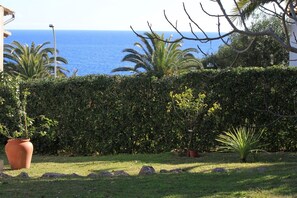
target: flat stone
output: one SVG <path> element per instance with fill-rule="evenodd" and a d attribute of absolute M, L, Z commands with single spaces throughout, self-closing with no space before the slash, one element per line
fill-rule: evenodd
<path fill-rule="evenodd" d="M 43 178 L 61 178 L 67 176 L 66 174 L 56 173 L 45 173 L 40 177 Z"/>
<path fill-rule="evenodd" d="M 173 169 L 169 171 L 172 173 L 180 173 L 185 172 L 180 168 L 176 169 Z"/>
<path fill-rule="evenodd" d="M 107 171 L 100 171 L 98 174 L 98 176 L 105 177 L 109 177 L 113 176 L 113 174 Z"/>
<path fill-rule="evenodd" d="M 75 173 L 71 173 L 73 174 L 69 174 L 66 176 L 76 178 L 81 177 L 82 177 L 82 176 Z"/>
<path fill-rule="evenodd" d="M 151 166 L 143 166 L 140 171 L 138 175 L 150 175 L 155 174 L 155 169 Z"/>
<path fill-rule="evenodd" d="M 17 176 L 17 177 L 22 178 L 30 178 L 28 174 L 29 173 L 23 172 L 22 172 L 18 175 Z"/>
<path fill-rule="evenodd" d="M 99 177 L 98 174 L 92 173 L 91 173 L 86 176 L 90 178 L 95 178 Z"/>
<path fill-rule="evenodd" d="M 111 177 L 114 175 L 110 172 L 106 171 L 101 171 L 98 173 L 91 173 L 86 176 L 90 178 L 107 177 Z"/>
<path fill-rule="evenodd" d="M 224 173 L 228 171 L 224 168 L 215 168 L 211 170 L 213 171 L 211 172 L 220 173 Z"/>
<path fill-rule="evenodd" d="M 118 171 L 114 171 L 113 173 L 113 176 L 130 176 L 128 173 L 122 170 Z"/>

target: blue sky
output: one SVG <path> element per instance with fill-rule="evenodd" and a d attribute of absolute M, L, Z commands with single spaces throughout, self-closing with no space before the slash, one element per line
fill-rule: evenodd
<path fill-rule="evenodd" d="M 196 21 L 207 31 L 216 31 L 217 19 L 212 19 L 205 15 L 200 8 L 199 2 L 203 3 L 209 12 L 216 14 L 219 10 L 215 3 L 208 0 L 86 0 L 84 1 L 78 0 L 2 0 L 0 4 L 16 12 L 16 19 L 11 23 L 6 25 L 5 29 L 49 29 L 48 24 L 54 24 L 56 29 L 67 30 L 129 30 L 130 24 L 137 30 L 148 30 L 147 21 L 151 23 L 154 29 L 160 31 L 167 31 L 172 29 L 163 16 L 163 10 L 166 10 L 168 16 L 174 23 L 178 19 L 178 25 L 181 30 L 185 31 L 189 31 L 189 22 L 182 8 L 182 2 L 185 2 L 188 10 Z M 226 6 L 229 9 L 233 1 L 228 0 Z M 226 24 L 223 31 L 229 28 Z"/>

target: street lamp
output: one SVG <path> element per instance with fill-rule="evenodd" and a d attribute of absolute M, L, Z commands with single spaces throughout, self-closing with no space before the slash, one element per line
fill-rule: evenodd
<path fill-rule="evenodd" d="M 56 55 L 57 57 L 56 50 L 56 36 L 54 26 L 53 24 L 49 24 L 49 27 L 52 28 L 53 32 L 54 46 L 54 76 L 56 79 L 57 75 L 57 62 L 56 57 L 57 59 Z"/>

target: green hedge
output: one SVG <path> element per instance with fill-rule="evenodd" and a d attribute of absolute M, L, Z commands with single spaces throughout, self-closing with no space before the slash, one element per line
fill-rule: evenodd
<path fill-rule="evenodd" d="M 121 77 L 93 76 L 80 77 L 67 80 L 35 82 L 24 85 L 29 87 L 31 94 L 28 99 L 31 105 L 28 109 L 32 116 L 42 114 L 59 122 L 59 129 L 55 145 L 50 149 L 63 150 L 83 154 L 88 154 L 97 152 L 104 153 L 112 153 L 125 152 L 129 153 L 144 152 L 157 152 L 170 149 L 179 143 L 174 131 L 170 131 L 172 124 L 172 118 L 166 115 L 166 107 L 169 100 L 167 83 L 156 81 L 149 78 Z"/>
<path fill-rule="evenodd" d="M 13 116 L 12 117 L 14 108 L 12 108 L 17 106 L 17 102 L 13 96 L 13 94 L 12 90 L 8 87 L 4 86 L 0 84 L 0 122 L 3 126 L 7 126 L 10 130 L 17 130 L 18 122 L 18 120 L 14 117 Z M 5 145 L 6 139 L 0 132 L 0 143 Z"/>
<path fill-rule="evenodd" d="M 234 126 L 243 125 L 246 118 L 258 128 L 265 128 L 266 130 L 263 141 L 268 144 L 266 149 L 272 151 L 286 150 L 289 151 L 296 151 L 297 145 L 297 133 L 296 128 L 297 114 L 296 110 L 297 78 L 297 70 L 294 68 L 271 68 L 267 69 L 236 69 L 221 75 L 216 80 L 216 84 L 213 84 L 212 91 L 216 93 L 223 109 L 221 117 L 222 119 L 221 123 L 225 123 L 228 129 L 231 125 Z"/>
<path fill-rule="evenodd" d="M 186 147 L 187 132 L 173 112 L 167 113 L 167 104 L 170 100 L 169 91 L 181 91 L 184 86 L 188 86 L 197 92 L 206 92 L 209 104 L 218 101 L 222 108 L 217 118 L 203 122 L 199 128 L 196 138 L 198 150 L 207 151 L 213 149 L 217 144 L 214 137 L 233 126 L 244 125 L 247 121 L 257 127 L 266 129 L 262 141 L 267 144 L 265 149 L 269 151 L 297 151 L 297 145 L 297 108 L 297 70 L 293 68 L 283 68 L 275 67 L 267 69 L 254 68 L 246 69 L 240 68 L 221 71 L 213 70 L 206 70 L 177 77 L 168 78 L 160 80 L 148 77 L 118 76 L 89 76 L 64 79 L 50 79 L 28 82 L 22 85 L 30 90 L 31 94 L 28 98 L 28 112 L 30 116 L 45 115 L 50 118 L 58 121 L 59 125 L 56 131 L 52 131 L 49 137 L 42 137 L 36 136 L 32 138 L 36 151 L 43 153 L 55 153 L 63 151 L 80 154 L 90 154 L 98 152 L 103 154 L 114 153 L 150 153 L 166 151 L 176 148 Z"/>

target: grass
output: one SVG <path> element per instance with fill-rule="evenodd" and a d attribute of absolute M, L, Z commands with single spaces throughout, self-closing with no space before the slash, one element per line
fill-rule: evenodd
<path fill-rule="evenodd" d="M 0 159 L 5 159 L 5 173 L 14 176 L 18 175 L 21 172 L 27 172 L 31 179 L 24 179 L 16 178 L 8 179 L 0 178 L 0 197 L 97 197 L 162 197 L 167 198 L 171 197 L 178 198 L 203 197 L 297 197 L 297 153 L 264 153 L 258 154 L 256 158 L 249 156 L 250 163 L 239 163 L 238 155 L 229 153 L 205 153 L 199 158 L 178 157 L 170 153 L 154 154 L 147 155 L 143 154 L 130 155 L 125 154 L 106 156 L 68 157 L 62 156 L 33 156 L 33 161 L 30 169 L 16 170 L 17 171 L 10 170 L 4 154 L 0 152 Z M 47 172 L 65 173 L 69 174 L 74 173 L 85 176 L 93 172 L 108 171 L 123 170 L 132 175 L 128 177 L 114 177 L 93 179 L 86 177 L 50 179 L 40 178 L 41 175 Z M 177 174 L 157 174 L 150 176 L 138 176 L 138 172 L 143 165 L 152 165 L 158 172 L 162 169 L 172 169 L 181 168 L 185 170 L 185 173 Z M 229 170 L 225 173 L 213 173 L 211 170 L 220 167 Z"/>

